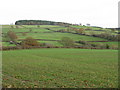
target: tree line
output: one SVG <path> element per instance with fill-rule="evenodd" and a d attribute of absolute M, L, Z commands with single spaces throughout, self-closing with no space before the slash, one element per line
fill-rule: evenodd
<path fill-rule="evenodd" d="M 67 26 L 71 25 L 73 24 L 61 22 L 48 21 L 44 20 L 19 20 L 15 22 L 15 25 L 54 25 Z"/>

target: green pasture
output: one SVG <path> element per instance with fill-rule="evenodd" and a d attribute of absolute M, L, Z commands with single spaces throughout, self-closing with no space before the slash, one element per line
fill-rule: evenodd
<path fill-rule="evenodd" d="M 63 46 L 60 42 L 56 41 L 39 41 L 39 43 L 47 43 L 49 46 L 49 44 L 55 46 Z M 79 45 L 79 46 L 83 44 L 77 43 L 75 43 L 75 45 Z"/>
<path fill-rule="evenodd" d="M 116 50 L 101 50 L 73 49 L 33 49 L 29 50 L 23 50 L 3 51 L 2 54 L 2 58 L 3 65 L 2 69 L 3 79 L 3 87 L 10 88 L 117 88 L 118 86 L 118 51 Z"/>
<path fill-rule="evenodd" d="M 74 40 L 76 41 L 80 40 L 89 41 L 106 41 L 106 39 L 95 37 L 88 36 L 75 34 L 69 33 L 62 33 L 58 32 L 54 32 L 52 33 L 27 33 L 27 35 L 25 36 L 23 36 L 19 33 L 17 34 L 20 39 L 23 39 L 27 37 L 32 37 L 36 39 L 46 39 L 55 40 L 59 40 L 63 37 L 69 37 Z"/>
<path fill-rule="evenodd" d="M 23 32 L 34 32 L 32 33 L 37 32 L 49 32 L 53 30 L 48 30 L 44 28 L 31 28 L 33 29 L 27 28 L 15 28 L 11 29 L 7 28 L 3 28 L 2 33 L 6 33 L 10 30 L 16 32 L 16 33 Z"/>
<path fill-rule="evenodd" d="M 8 32 L 10 30 L 14 31 L 18 37 L 18 41 L 20 39 L 24 39 L 28 37 L 31 37 L 35 39 L 40 39 L 55 40 L 61 40 L 61 38 L 66 37 L 68 37 L 74 40 L 75 41 L 80 41 L 78 40 L 87 41 L 107 41 L 107 40 L 102 38 L 89 36 L 81 35 L 70 33 L 54 32 L 55 31 L 61 30 L 63 29 L 67 29 L 68 27 L 59 26 L 55 25 L 39 25 L 39 28 L 38 25 L 2 25 L 3 28 L 2 29 L 3 36 L 4 36 L 4 34 Z M 89 28 L 92 30 L 85 30 L 85 33 L 89 35 L 93 34 L 94 33 L 96 34 L 105 33 L 107 32 L 113 34 L 118 34 L 110 31 L 112 30 L 108 29 L 100 28 L 95 27 L 81 26 L 77 26 L 71 25 L 71 27 L 80 28 L 81 28 L 81 27 L 86 29 Z M 9 46 L 8 43 L 3 42 L 3 45 L 8 46 Z M 54 44 L 57 45 L 57 43 L 52 42 L 48 41 L 51 43 L 54 45 Z M 3 41 L 7 40 L 6 39 L 5 37 L 2 37 Z M 70 32 L 76 32 L 74 31 L 70 30 L 72 31 Z M 114 45 L 116 45 L 115 43 Z M 51 30 L 48 30 L 49 29 Z M 101 30 L 103 31 L 100 31 Z M 24 34 L 25 33 L 27 34 Z"/>
<path fill-rule="evenodd" d="M 11 44 L 8 42 L 2 42 L 2 46 L 17 46 L 15 44 Z"/>
<path fill-rule="evenodd" d="M 117 46 L 117 48 L 119 44 L 117 43 L 119 42 L 89 42 L 92 44 L 99 44 L 99 45 L 103 44 L 107 44 L 111 46 Z"/>
<path fill-rule="evenodd" d="M 40 27 L 44 28 L 55 27 L 61 27 L 57 25 L 55 25 L 22 25 L 23 27 L 28 28 L 38 28 L 38 27 L 39 26 L 40 29 Z"/>
<path fill-rule="evenodd" d="M 39 41 L 39 43 L 47 43 L 48 45 L 55 46 L 64 46 L 57 41 Z"/>

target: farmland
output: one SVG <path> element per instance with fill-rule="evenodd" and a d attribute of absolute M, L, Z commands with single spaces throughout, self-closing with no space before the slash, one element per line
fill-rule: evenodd
<path fill-rule="evenodd" d="M 73 49 L 32 49 L 30 50 L 23 50 L 7 51 L 3 51 L 3 87 L 7 87 L 22 88 L 22 87 L 27 88 L 77 88 L 117 88 L 118 82 L 118 57 L 118 51 L 116 50 L 103 50 Z"/>
<path fill-rule="evenodd" d="M 3 48 L 2 55 L 2 64 L 3 83 L 3 87 L 8 88 L 117 88 L 118 86 L 118 41 L 117 35 L 119 38 L 119 34 L 117 30 L 114 30 L 105 28 L 75 25 L 63 26 L 65 25 L 2 25 L 2 34 L 0 37 L 2 37 L 2 42 L 0 42 L 0 45 L 1 43 Z M 13 48 L 16 48 L 20 50 L 13 50 Z M 33 49 L 32 47 L 37 47 Z M 40 48 L 38 48 L 39 45 Z"/>
<path fill-rule="evenodd" d="M 108 43 L 102 43 L 104 44 L 111 43 L 112 41 L 108 40 L 104 38 L 96 37 L 91 36 L 91 34 L 95 34 L 110 33 L 113 35 L 117 35 L 116 31 L 113 31 L 109 29 L 103 29 L 103 27 L 101 31 L 101 28 L 90 27 L 84 26 L 72 26 L 70 27 L 78 28 L 82 28 L 87 29 L 84 31 L 86 35 L 82 35 L 76 34 L 74 30 L 70 30 L 70 32 L 60 32 L 60 30 L 65 30 L 69 28 L 67 27 L 55 25 L 39 25 L 39 28 L 38 25 L 4 25 L 2 26 L 2 30 L 3 38 L 2 36 L 3 42 L 2 40 L 3 46 L 15 46 L 10 44 L 9 44 L 8 40 L 9 39 L 4 36 L 6 35 L 8 31 L 12 31 L 15 32 L 18 38 L 17 41 L 22 40 L 20 39 L 24 39 L 28 37 L 31 37 L 35 39 L 39 39 L 39 42 L 44 42 L 48 41 L 50 43 L 54 45 L 52 46 L 63 46 L 59 43 L 60 44 L 55 44 L 60 40 L 61 40 L 62 37 L 68 37 L 72 39 L 76 42 L 81 41 L 95 41 L 93 42 L 98 41 L 95 43 L 94 44 L 98 43 L 97 44 L 101 41 L 104 41 Z M 114 47 L 118 47 L 117 41 L 113 41 L 113 42 L 112 44 L 109 44 L 111 48 L 113 45 Z M 82 45 L 79 43 L 77 43 L 78 46 L 78 44 Z M 87 30 L 88 28 L 91 30 Z"/>

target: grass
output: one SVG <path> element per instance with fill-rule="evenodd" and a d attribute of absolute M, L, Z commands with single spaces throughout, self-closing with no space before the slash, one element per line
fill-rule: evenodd
<path fill-rule="evenodd" d="M 3 87 L 20 88 L 117 88 L 118 86 L 118 51 L 116 50 L 101 50 L 73 49 L 35 49 L 31 50 L 23 50 L 7 51 L 3 51 Z"/>
<path fill-rule="evenodd" d="M 118 47 L 119 43 L 118 45 L 118 42 L 89 42 L 92 44 L 101 44 L 99 45 L 104 44 L 108 44 L 110 46 L 114 46 Z"/>
<path fill-rule="evenodd" d="M 39 25 L 39 28 L 40 27 L 44 28 L 43 27 L 45 28 L 52 27 L 59 27 L 61 26 L 53 25 Z M 21 25 L 27 28 L 38 28 L 38 26 L 38 25 Z"/>
<path fill-rule="evenodd" d="M 76 41 L 80 40 L 89 41 L 105 41 L 106 39 L 95 37 L 87 36 L 75 34 L 69 33 L 65 33 L 55 32 L 53 33 L 27 33 L 27 37 L 29 37 L 31 36 L 36 39 L 48 39 L 55 40 L 59 40 L 63 37 L 69 37 Z M 19 33 L 20 34 L 16 34 L 18 35 L 20 39 L 27 38 L 24 36 L 23 36 Z"/>
<path fill-rule="evenodd" d="M 41 43 L 47 43 L 54 46 L 63 46 L 63 45 L 56 41 L 38 41 Z"/>
<path fill-rule="evenodd" d="M 38 41 L 41 43 L 46 43 L 50 44 L 54 46 L 64 46 L 62 44 L 57 41 Z M 75 45 L 81 45 L 83 44 L 78 43 L 75 43 Z"/>
<path fill-rule="evenodd" d="M 21 32 L 30 32 L 30 29 L 29 28 L 25 29 L 27 28 L 15 28 L 11 29 L 5 28 L 1 31 L 4 33 L 6 33 L 10 30 L 16 32 L 16 33 Z M 31 32 L 48 32 L 49 31 L 50 33 L 50 30 L 49 30 L 42 28 L 34 28 L 36 29 L 33 28 Z"/>
<path fill-rule="evenodd" d="M 17 46 L 15 44 L 11 44 L 8 42 L 2 42 L 2 46 Z"/>
<path fill-rule="evenodd" d="M 81 35 L 69 33 L 54 32 L 52 31 L 56 31 L 58 30 L 68 28 L 66 27 L 59 26 L 53 25 L 40 25 L 39 29 L 38 26 L 39 25 L 17 25 L 19 26 L 15 25 L 3 25 L 3 29 L 2 32 L 5 33 L 6 33 L 10 30 L 14 31 L 14 33 L 15 31 L 18 37 L 18 39 L 25 39 L 27 37 L 32 37 L 36 39 L 44 39 L 57 40 L 61 40 L 62 37 L 69 37 L 73 39 L 75 41 L 80 41 L 78 40 L 87 41 L 108 41 L 105 39 L 96 37 Z M 88 27 L 92 29 L 93 30 L 86 30 L 85 32 L 88 34 L 94 33 L 98 34 L 104 32 L 105 32 L 105 30 L 101 31 L 93 31 L 95 30 L 99 30 L 100 28 L 95 29 L 95 27 Z M 73 26 L 71 27 L 80 28 L 78 27 L 89 28 L 86 26 Z M 59 43 L 53 42 L 52 43 L 49 41 L 50 43 L 54 45 L 54 46 L 58 45 L 56 46 L 61 46 L 57 44 Z M 6 46 L 11 46 L 7 44 L 8 43 L 3 42 L 3 45 Z M 23 35 L 22 31 L 23 32 L 27 32 L 26 35 Z M 30 29 L 31 27 L 32 31 L 30 33 Z M 47 28 L 51 29 L 49 30 L 45 29 Z M 4 36 L 3 39 L 4 40 L 5 40 Z M 13 26 L 14 28 L 11 27 Z M 17 26 L 18 28 L 15 27 Z M 72 32 L 74 32 L 73 30 Z"/>
<path fill-rule="evenodd" d="M 97 37 L 87 36 L 83 35 L 73 34 L 76 31 L 72 30 L 70 31 L 73 32 L 73 33 L 69 33 L 53 32 L 56 31 L 63 29 L 66 29 L 67 27 L 60 26 L 54 25 L 39 25 L 41 27 L 38 27 L 38 25 L 6 25 L 2 25 L 3 28 L 2 29 L 3 36 L 4 36 L 5 32 L 6 33 L 10 30 L 14 31 L 17 35 L 19 40 L 20 39 L 25 39 L 27 37 L 32 37 L 36 39 L 42 39 L 57 40 L 61 40 L 61 38 L 65 37 L 69 37 L 75 41 L 80 41 L 78 40 L 87 41 L 107 41 L 107 39 L 105 39 Z M 105 32 L 108 32 L 114 35 L 118 34 L 114 32 L 113 31 L 112 33 L 110 29 L 100 28 L 95 27 L 81 26 L 77 26 L 71 25 L 71 27 L 80 28 L 88 29 L 87 28 L 92 29 L 90 30 L 85 30 L 85 33 L 89 35 L 93 33 L 98 34 Z M 55 45 L 59 46 L 58 43 L 49 41 L 49 42 L 55 46 L 57 46 Z M 11 46 L 7 44 L 8 43 L 3 42 L 4 47 L 5 46 Z M 3 41 L 7 40 L 5 39 L 7 38 L 3 37 L 3 40 Z M 25 35 L 22 33 L 26 32 L 26 34 Z M 30 27 L 32 31 L 30 33 Z M 113 45 L 116 45 L 116 43 L 113 43 Z M 48 28 L 51 30 L 46 29 Z M 111 43 L 110 45 L 112 45 Z M 100 31 L 101 30 L 103 31 Z"/>

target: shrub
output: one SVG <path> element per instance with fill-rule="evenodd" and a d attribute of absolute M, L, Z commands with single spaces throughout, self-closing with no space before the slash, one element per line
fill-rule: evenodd
<path fill-rule="evenodd" d="M 80 39 L 79 43 L 83 44 L 87 44 L 87 41 L 81 41 Z"/>
<path fill-rule="evenodd" d="M 119 41 L 120 40 L 119 35 L 112 35 L 109 33 L 104 33 L 98 34 L 92 33 L 94 34 L 90 33 L 91 35 L 91 36 L 103 38 L 108 40 L 115 41 Z"/>
<path fill-rule="evenodd" d="M 11 31 L 8 31 L 6 36 L 4 40 L 8 41 L 12 41 L 15 45 L 17 45 L 17 41 L 16 41 L 18 37 L 17 36 L 15 33 L 16 32 L 14 32 L 10 30 Z"/>
<path fill-rule="evenodd" d="M 85 32 L 84 33 L 84 28 L 82 28 L 74 30 L 76 31 L 76 33 L 80 34 L 84 34 Z"/>
<path fill-rule="evenodd" d="M 40 28 L 40 25 L 37 25 L 37 28 Z"/>
<path fill-rule="evenodd" d="M 120 41 L 120 35 L 116 35 L 117 40 Z"/>
<path fill-rule="evenodd" d="M 13 41 L 17 39 L 18 38 L 16 34 L 14 33 L 16 32 L 14 32 L 10 30 L 10 31 L 7 32 L 8 37 Z"/>
<path fill-rule="evenodd" d="M 4 46 L 3 45 L 2 50 L 12 50 L 19 49 L 15 46 Z"/>
<path fill-rule="evenodd" d="M 93 44 L 88 43 L 90 42 L 84 41 L 79 41 L 79 43 L 84 45 L 85 46 L 91 47 L 92 45 Z M 93 46 L 94 46 L 95 45 L 93 45 Z"/>
<path fill-rule="evenodd" d="M 18 24 L 17 26 L 16 24 L 16 28 L 19 28 Z"/>
<path fill-rule="evenodd" d="M 110 49 L 110 47 L 107 43 L 106 45 L 106 49 Z"/>
<path fill-rule="evenodd" d="M 34 46 L 40 46 L 40 43 L 36 41 L 38 40 L 36 40 L 31 37 L 27 37 L 26 39 L 21 42 L 21 46 L 25 48 L 31 47 Z"/>
<path fill-rule="evenodd" d="M 114 49 L 119 49 L 118 45 L 112 45 L 111 48 Z"/>
<path fill-rule="evenodd" d="M 91 44 L 91 46 L 96 47 L 98 46 L 95 44 Z"/>

